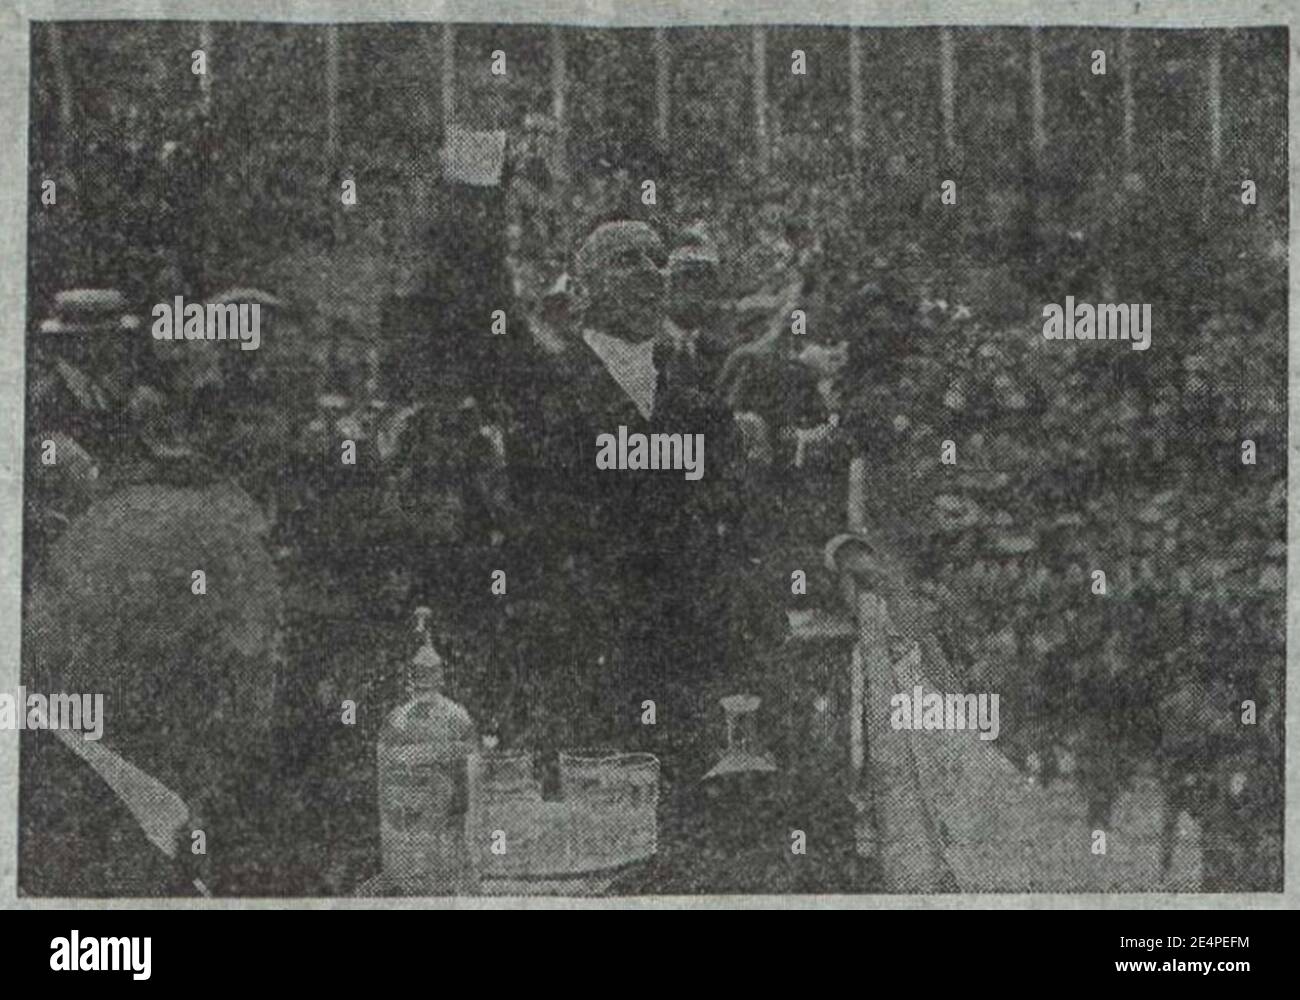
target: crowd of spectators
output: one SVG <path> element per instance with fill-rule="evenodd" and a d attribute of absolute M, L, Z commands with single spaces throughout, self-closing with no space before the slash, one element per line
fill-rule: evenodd
<path fill-rule="evenodd" d="M 1023 723 L 1005 732 L 1010 751 L 1043 781 L 1071 772 L 1085 788 L 1099 820 L 1134 773 L 1154 772 L 1209 831 L 1207 887 L 1272 887 L 1280 869 L 1285 518 L 1286 280 L 1284 213 L 1242 206 L 1231 183 L 1207 182 L 1197 196 L 1138 172 L 1019 179 L 975 221 L 949 222 L 936 190 L 893 199 L 890 174 L 820 176 L 799 142 L 778 143 L 766 170 L 738 149 L 721 177 L 676 170 L 672 151 L 574 143 L 562 155 L 556 123 L 530 114 L 513 137 L 502 187 L 448 201 L 436 190 L 419 278 L 360 323 L 338 317 L 343 285 L 321 302 L 279 285 L 286 325 L 309 360 L 281 355 L 283 379 L 240 391 L 238 411 L 223 415 L 213 395 L 147 357 L 104 359 L 95 380 L 124 380 L 109 404 L 124 412 L 140 384 L 193 407 L 173 434 L 206 449 L 267 510 L 289 580 L 290 657 L 300 664 L 289 696 L 301 718 L 321 716 L 344 688 L 395 698 L 397 642 L 374 643 L 375 627 L 399 626 L 413 603 L 434 603 L 473 714 L 492 716 L 487 690 L 506 621 L 472 640 L 455 567 L 479 564 L 521 516 L 508 491 L 512 403 L 527 353 L 562 354 L 581 330 L 571 273 L 577 244 L 603 219 L 640 219 L 656 227 L 670 253 L 670 318 L 694 342 L 736 421 L 745 447 L 743 544 L 779 580 L 790 575 L 773 551 L 815 561 L 804 543 L 840 530 L 843 499 L 818 495 L 856 455 L 868 459 L 870 523 L 908 558 L 953 664 L 982 688 L 1001 691 Z M 55 291 L 77 284 L 121 285 L 130 303 L 218 291 L 214 274 L 262 284 L 251 262 L 214 262 L 202 212 L 180 212 L 183 200 L 212 180 L 206 125 L 198 115 L 164 143 L 135 142 L 130 128 L 85 140 L 83 183 L 120 208 L 76 237 L 44 216 L 33 225 L 31 302 L 47 311 Z M 1153 349 L 1043 341 L 1039 308 L 1070 293 L 1080 300 L 1152 303 Z M 374 476 L 320 472 L 341 428 L 378 459 Z M 323 221 L 312 242 L 325 259 L 342 254 L 351 223 Z M 121 436 L 81 441 L 110 467 L 132 424 L 107 421 Z M 1255 728 L 1222 724 L 1248 698 L 1260 709 Z M 365 770 L 360 746 L 341 749 L 327 765 Z M 759 626 L 781 641 L 780 602 L 767 603 Z M 267 456 L 291 439 L 298 465 L 288 474 Z M 494 343 L 487 317 L 504 307 L 513 333 Z M 1090 590 L 1096 569 L 1107 573 L 1106 600 Z M 1254 442 L 1254 465 L 1241 461 L 1244 440 Z M 802 310 L 806 333 L 793 331 L 792 310 Z M 945 441 L 955 445 L 956 464 L 942 462 Z M 740 576 L 746 596 L 765 586 Z M 333 663 L 314 663 L 331 642 Z"/>

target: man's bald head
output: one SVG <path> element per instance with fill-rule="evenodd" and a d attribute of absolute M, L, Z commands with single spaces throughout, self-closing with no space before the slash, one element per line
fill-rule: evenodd
<path fill-rule="evenodd" d="M 74 519 L 50 550 L 41 578 L 34 583 L 24 635 L 24 659 L 30 682 L 51 691 L 103 692 L 106 696 L 104 740 L 108 746 L 188 798 L 270 737 L 271 733 L 280 594 L 274 566 L 262 540 L 267 525 L 253 501 L 235 487 L 215 486 L 201 490 L 137 484 L 123 488 Z M 204 570 L 204 594 L 196 597 L 191 574 Z"/>
<path fill-rule="evenodd" d="M 584 240 L 575 257 L 575 276 L 586 324 L 628 340 L 641 341 L 655 337 L 662 324 L 665 279 L 666 251 L 662 240 L 648 223 L 632 221 L 616 221 L 601 224 Z"/>
<path fill-rule="evenodd" d="M 632 220 L 602 222 L 585 239 L 578 250 L 576 258 L 576 272 L 579 277 L 585 277 L 597 270 L 603 269 L 622 255 L 632 252 L 642 251 L 657 262 L 657 266 L 662 267 L 667 258 L 663 243 L 652 227 L 646 223 Z"/>

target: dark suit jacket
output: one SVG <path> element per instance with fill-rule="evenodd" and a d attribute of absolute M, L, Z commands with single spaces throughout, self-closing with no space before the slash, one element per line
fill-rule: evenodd
<path fill-rule="evenodd" d="M 543 359 L 530 387 L 523 453 L 513 457 L 516 493 L 528 503 L 527 561 L 542 569 L 528 587 L 550 605 L 550 618 L 576 633 L 566 652 L 555 652 L 586 663 L 587 674 L 566 674 L 569 697 L 597 689 L 596 705 L 571 710 L 632 719 L 644 699 L 672 700 L 724 661 L 725 581 L 720 579 L 721 557 L 728 541 L 718 530 L 738 519 L 734 425 L 731 414 L 704 390 L 694 364 L 683 356 L 659 360 L 662 371 L 652 414 L 646 421 L 586 342 L 578 339 L 564 357 Z M 605 432 L 617 436 L 620 425 L 632 433 L 704 434 L 704 476 L 688 482 L 684 470 L 601 470 L 596 467 L 597 437 Z M 612 736 L 625 746 L 628 728 L 622 725 Z"/>

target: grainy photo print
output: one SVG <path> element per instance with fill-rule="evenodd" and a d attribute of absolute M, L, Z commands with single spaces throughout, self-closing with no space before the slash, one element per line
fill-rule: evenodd
<path fill-rule="evenodd" d="M 23 295 L 5 395 L 15 414 L 13 608 L 21 608 L 19 667 L 0 686 L 0 739 L 15 747 L 17 899 L 196 899 L 597 898 L 1011 894 L 1282 893 L 1284 872 L 1288 381 L 1288 29 L 1287 24 L 943 23 L 810 22 L 791 11 L 743 22 L 706 4 L 695 18 L 550 20 L 543 9 L 414 19 L 302 16 L 271 2 L 258 17 L 37 15 L 24 22 L 26 102 L 25 260 L 4 258 Z"/>

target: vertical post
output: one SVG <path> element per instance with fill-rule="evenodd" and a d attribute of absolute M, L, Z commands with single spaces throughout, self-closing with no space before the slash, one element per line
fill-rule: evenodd
<path fill-rule="evenodd" d="M 567 139 L 568 134 L 567 111 L 567 62 L 565 42 L 562 30 L 558 25 L 552 25 L 549 29 L 550 61 L 550 75 L 552 95 L 552 114 L 556 127 L 556 161 L 553 165 L 560 175 L 559 179 L 566 179 L 568 174 Z"/>
<path fill-rule="evenodd" d="M 1038 28 L 1030 28 L 1030 55 L 1029 62 L 1030 78 L 1031 150 L 1035 167 L 1041 166 L 1041 158 L 1046 145 L 1046 133 L 1044 119 L 1044 98 L 1041 47 L 1041 36 Z"/>
<path fill-rule="evenodd" d="M 51 22 L 46 25 L 47 36 L 54 67 L 56 85 L 58 92 L 58 107 L 60 126 L 63 133 L 61 139 L 66 143 L 70 135 L 73 121 L 73 100 L 71 80 L 68 70 L 61 31 L 57 23 Z"/>
<path fill-rule="evenodd" d="M 851 667 L 850 702 L 850 762 L 856 776 L 860 773 L 864 759 L 863 726 L 862 721 L 866 695 L 866 672 L 861 644 L 855 645 Z M 866 459 L 862 454 L 851 458 L 848 475 L 847 520 L 849 532 L 861 534 L 866 530 L 865 492 L 866 488 Z M 853 613 L 857 616 L 858 608 L 856 599 L 857 593 L 854 589 Z"/>
<path fill-rule="evenodd" d="M 325 29 L 326 63 L 326 107 L 327 115 L 326 160 L 330 168 L 329 172 L 334 178 L 335 189 L 330 193 L 331 205 L 331 230 L 333 242 L 337 246 L 343 238 L 343 212 L 338 184 L 342 177 L 339 171 L 339 120 L 338 107 L 339 85 L 339 42 L 337 25 L 330 24 Z"/>
<path fill-rule="evenodd" d="M 1132 73 L 1132 55 L 1131 29 L 1124 29 L 1121 36 L 1121 72 L 1123 119 L 1122 144 L 1122 162 L 1126 174 L 1134 170 L 1134 127 L 1135 121 Z"/>
<path fill-rule="evenodd" d="M 850 95 L 850 133 L 854 174 L 860 177 L 863 167 L 863 157 L 865 145 L 865 135 L 863 105 L 862 66 L 862 35 L 859 28 L 849 28 L 849 73 Z"/>
<path fill-rule="evenodd" d="M 331 24 L 326 27 L 326 99 L 327 121 L 327 155 L 331 163 L 335 162 L 338 154 L 339 140 L 339 117 L 338 108 L 340 69 L 340 60 L 338 26 Z"/>
<path fill-rule="evenodd" d="M 866 460 L 864 456 L 856 456 L 850 461 L 849 474 L 847 512 L 847 521 L 849 532 L 863 532 L 866 527 Z"/>
<path fill-rule="evenodd" d="M 933 892 L 943 888 L 947 869 L 935 823 L 921 786 L 911 745 L 912 733 L 891 728 L 888 721 L 893 710 L 890 699 L 897 686 L 886 640 L 890 625 L 887 602 L 875 591 L 869 579 L 859 577 L 856 608 L 866 689 L 864 717 L 867 729 L 866 739 L 877 827 L 879 863 L 886 890 L 893 892 Z"/>
<path fill-rule="evenodd" d="M 760 172 L 766 174 L 769 161 L 768 110 L 767 103 L 766 32 L 762 26 L 757 26 L 752 29 L 752 84 L 755 115 L 755 136 L 757 160 Z"/>
<path fill-rule="evenodd" d="M 56 23 L 50 22 L 45 26 L 51 54 L 58 97 L 59 140 L 58 147 L 59 165 L 65 174 L 61 182 L 74 192 L 77 188 L 76 180 L 71 171 L 71 150 L 74 115 L 74 100 L 72 84 L 60 29 Z"/>
<path fill-rule="evenodd" d="M 951 29 L 946 27 L 940 29 L 940 98 L 944 151 L 949 158 L 954 152 L 956 147 L 955 126 L 955 57 L 954 42 Z"/>
<path fill-rule="evenodd" d="M 435 112 L 439 105 L 434 93 L 433 66 L 440 64 L 440 32 L 435 36 L 434 26 L 430 26 L 430 30 L 422 36 L 423 50 L 428 71 L 420 75 L 420 89 L 417 103 L 420 123 L 422 128 L 422 139 L 434 145 L 441 117 Z"/>
<path fill-rule="evenodd" d="M 199 78 L 202 111 L 205 118 L 210 116 L 211 106 L 211 75 L 212 67 L 211 50 L 213 43 L 212 27 L 210 22 L 204 21 L 199 24 L 198 35 L 198 45 L 205 55 L 205 71 Z"/>
<path fill-rule="evenodd" d="M 854 773 L 852 797 L 862 817 L 864 803 L 875 824 L 874 846 L 888 891 L 930 892 L 943 888 L 947 869 L 939 836 L 920 781 L 908 731 L 892 729 L 889 722 L 893 709 L 890 701 L 898 683 L 890 658 L 888 643 L 890 624 L 888 605 L 880 593 L 888 587 L 879 561 L 867 543 L 857 539 L 842 539 L 829 558 L 845 585 L 856 622 L 857 642 L 852 656 L 849 737 L 850 762 Z"/>
<path fill-rule="evenodd" d="M 1212 33 L 1206 68 L 1207 79 L 1208 131 L 1210 170 L 1202 176 L 1202 184 L 1207 185 L 1209 189 L 1200 201 L 1201 208 L 1197 214 L 1198 220 L 1208 231 L 1214 228 L 1215 220 L 1223 217 L 1215 207 L 1219 200 L 1212 194 L 1220 179 L 1220 169 L 1222 165 L 1222 89 L 1221 85 L 1222 33 L 1220 29 Z M 1222 294 L 1225 281 L 1222 269 L 1215 268 L 1212 290 L 1217 300 Z M 1238 352 L 1238 380 L 1244 379 L 1245 363 L 1245 352 Z M 1244 386 L 1244 381 L 1239 381 L 1238 386 Z"/>
<path fill-rule="evenodd" d="M 854 788 L 860 786 L 865 759 L 865 744 L 864 721 L 867 679 L 865 662 L 861 645 L 855 644 L 851 656 L 849 735 L 849 752 Z M 857 608 L 855 604 L 854 612 L 856 621 Z"/>
<path fill-rule="evenodd" d="M 206 281 L 210 261 L 218 259 L 219 251 L 215 243 L 212 206 L 215 183 L 211 161 L 215 130 L 212 112 L 212 74 L 214 70 L 214 34 L 211 22 L 203 21 L 198 25 L 198 47 L 204 54 L 204 73 L 199 77 L 200 95 L 200 112 L 198 148 L 203 152 L 199 167 L 198 187 L 195 196 L 194 227 L 199 233 L 198 242 L 201 259 L 194 271 L 203 274 Z"/>
<path fill-rule="evenodd" d="M 669 139 L 671 104 L 670 52 L 667 31 L 663 28 L 656 28 L 654 32 L 654 46 L 656 81 L 656 140 L 662 150 L 668 150 Z"/>
<path fill-rule="evenodd" d="M 433 67 L 439 63 L 439 43 L 432 25 L 420 35 L 427 72 L 420 74 L 416 112 L 419 124 L 419 143 L 423 150 L 436 150 L 440 142 L 439 130 L 441 122 L 438 101 L 434 93 Z M 426 226 L 430 216 L 432 191 L 436 182 L 430 170 L 418 169 L 411 176 L 412 209 L 403 218 L 402 223 L 405 227 L 404 245 L 412 255 L 411 262 L 404 266 L 411 268 L 405 280 L 412 281 L 418 268 L 413 261 L 421 238 L 417 234 Z"/>
<path fill-rule="evenodd" d="M 1044 119 L 1044 97 L 1042 68 L 1041 37 L 1039 28 L 1030 28 L 1028 57 L 1030 90 L 1029 99 L 1029 139 L 1031 172 L 1036 182 L 1041 180 L 1046 139 Z M 1034 183 L 1028 206 L 1032 244 L 1035 253 L 1041 250 L 1045 205 L 1042 183 Z"/>
<path fill-rule="evenodd" d="M 607 110 L 606 92 L 608 88 L 609 68 L 609 52 L 607 46 L 612 45 L 617 35 L 612 38 L 607 34 L 597 34 L 588 37 L 592 53 L 582 80 L 581 100 L 585 111 L 583 116 L 585 127 L 601 135 L 605 134 L 605 125 Z"/>
<path fill-rule="evenodd" d="M 864 762 L 863 717 L 866 695 L 866 670 L 861 643 L 854 648 L 851 666 L 849 734 L 850 740 L 850 761 L 856 783 Z M 850 533 L 861 535 L 866 532 L 866 459 L 864 455 L 855 455 L 849 462 L 846 521 Z M 856 584 L 851 588 L 853 615 L 858 615 L 857 591 Z M 841 568 L 838 560 L 835 568 Z"/>
<path fill-rule="evenodd" d="M 441 36 L 441 90 L 442 112 L 444 134 L 448 131 L 455 118 L 456 100 L 455 33 L 455 27 L 450 24 L 443 24 Z"/>
<path fill-rule="evenodd" d="M 1221 107 L 1222 103 L 1221 86 L 1221 35 L 1216 31 L 1212 36 L 1207 65 L 1207 89 L 1210 161 L 1213 168 L 1217 171 L 1221 164 Z"/>
<path fill-rule="evenodd" d="M 865 731 L 865 721 L 877 694 L 874 688 L 892 688 L 889 679 L 892 669 L 888 659 L 887 644 L 888 615 L 886 602 L 871 590 L 872 583 L 863 573 L 852 574 L 853 611 L 858 637 L 853 656 L 853 674 L 851 688 L 850 753 L 855 772 L 862 772 L 868 735 Z"/>
<path fill-rule="evenodd" d="M 73 126 L 75 114 L 73 87 L 68 69 L 62 34 L 57 23 L 49 22 L 45 26 L 53 67 L 57 94 L 58 138 L 51 170 L 59 186 L 60 213 L 67 221 L 57 230 L 59 246 L 67 251 L 71 260 L 84 261 L 84 248 L 87 244 L 81 225 L 84 219 L 78 198 L 66 198 L 67 194 L 77 195 L 79 188 L 77 170 L 79 163 L 74 166 L 74 149 Z"/>

